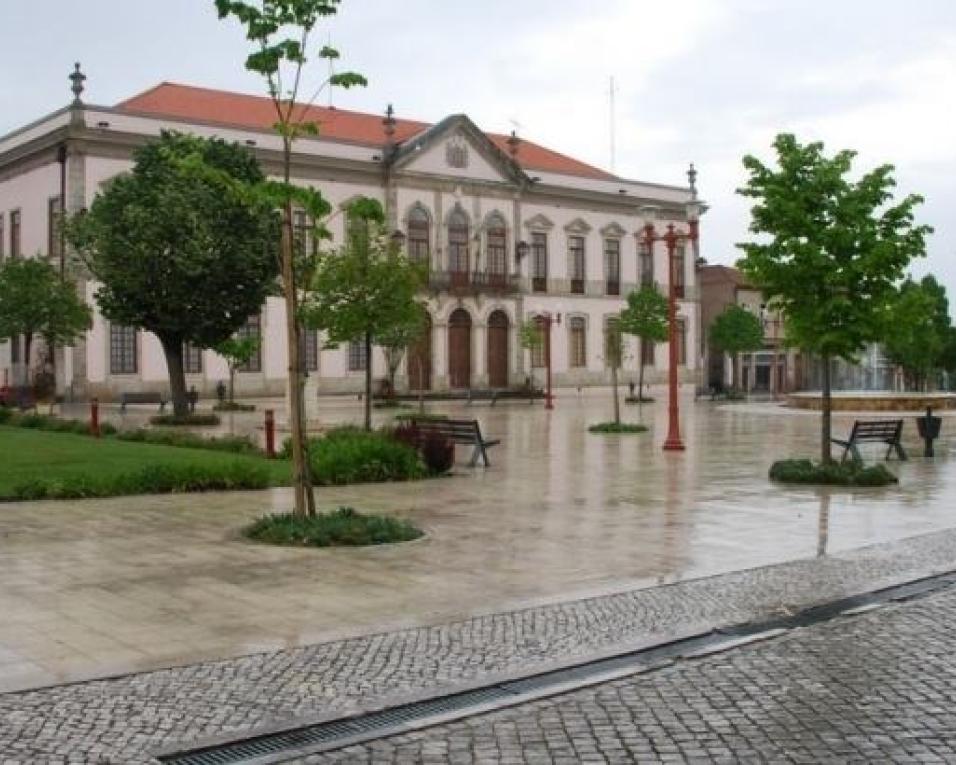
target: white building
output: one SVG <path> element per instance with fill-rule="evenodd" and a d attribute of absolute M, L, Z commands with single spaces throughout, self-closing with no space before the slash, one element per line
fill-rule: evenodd
<path fill-rule="evenodd" d="M 652 215 L 659 232 L 670 222 L 680 229 L 703 209 L 693 188 L 625 180 L 521 138 L 483 133 L 466 115 L 452 115 L 433 125 L 316 106 L 309 117 L 320 125 L 320 137 L 298 140 L 293 161 L 294 181 L 318 187 L 336 211 L 358 195 L 374 196 L 385 204 L 391 228 L 403 230 L 410 254 L 428 260 L 431 274 L 428 295 L 431 328 L 428 339 L 403 364 L 397 386 L 436 390 L 520 386 L 540 361 L 518 345 L 518 324 L 547 312 L 553 316 L 552 364 L 556 386 L 605 384 L 609 378 L 603 350 L 605 322 L 623 307 L 627 293 L 642 283 L 668 284 L 667 254 L 661 242 L 646 253 L 640 242 L 641 228 Z M 0 139 L 0 257 L 61 256 L 56 221 L 62 198 L 70 215 L 89 205 L 106 180 L 131 168 L 131 150 L 170 129 L 234 141 L 252 149 L 267 173 L 278 173 L 280 142 L 270 127 L 275 119 L 267 98 L 165 83 L 110 108 L 81 102 L 82 81 L 74 76 L 75 102 Z M 113 325 L 97 312 L 92 330 L 58 365 L 59 384 L 73 395 L 110 397 L 122 390 L 167 389 L 164 358 L 158 340 L 149 333 Z M 252 317 L 245 331 L 262 334 L 261 356 L 238 376 L 237 387 L 245 394 L 283 394 L 287 362 L 283 302 L 270 298 L 259 316 Z M 697 382 L 699 311 L 694 252 L 677 257 L 682 380 Z M 307 363 L 321 391 L 359 390 L 363 382 L 362 355 L 347 347 L 324 349 L 314 333 L 307 339 Z M 187 385 L 208 394 L 227 376 L 224 361 L 211 351 L 192 351 L 187 359 Z M 16 343 L 0 343 L 0 377 L 11 383 L 24 375 Z M 649 381 L 660 380 L 666 372 L 667 346 L 645 348 Z M 624 378 L 635 377 L 641 351 L 634 338 L 628 338 Z M 341 240 L 345 216 L 334 213 L 328 226 Z M 384 358 L 375 350 L 374 374 L 384 376 Z M 91 301 L 96 285 L 81 280 L 80 287 Z"/>

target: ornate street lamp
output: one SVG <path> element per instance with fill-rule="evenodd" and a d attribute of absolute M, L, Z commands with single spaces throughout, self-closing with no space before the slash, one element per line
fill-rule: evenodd
<path fill-rule="evenodd" d="M 521 240 L 521 241 L 516 242 L 515 249 L 516 266 L 519 266 L 521 261 L 526 257 L 529 251 L 529 244 L 525 241 Z"/>
<path fill-rule="evenodd" d="M 543 323 L 544 339 L 544 347 L 546 371 L 546 380 L 545 409 L 550 410 L 554 410 L 554 398 L 552 390 L 552 366 L 551 343 L 551 330 L 554 323 L 560 324 L 561 319 L 560 314 L 553 315 L 550 312 L 539 315 L 539 320 Z"/>
<path fill-rule="evenodd" d="M 696 245 L 698 238 L 700 205 L 696 201 L 696 191 L 691 179 L 693 198 L 687 207 L 688 217 L 688 231 L 684 232 L 676 230 L 674 224 L 668 224 L 663 234 L 658 234 L 652 221 L 648 220 L 643 228 L 642 241 L 652 255 L 654 242 L 663 241 L 667 247 L 668 259 L 668 293 L 669 359 L 668 381 L 669 385 L 669 421 L 668 434 L 662 448 L 667 451 L 681 451 L 685 449 L 680 436 L 678 372 L 675 266 L 677 244 L 686 240 Z"/>

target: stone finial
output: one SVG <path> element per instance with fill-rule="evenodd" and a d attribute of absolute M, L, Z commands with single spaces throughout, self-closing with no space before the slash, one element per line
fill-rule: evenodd
<path fill-rule="evenodd" d="M 385 114 L 385 118 L 382 120 L 387 143 L 391 144 L 394 139 L 396 121 L 394 117 L 394 110 L 392 104 L 388 104 Z"/>
<path fill-rule="evenodd" d="M 518 137 L 515 130 L 514 129 L 506 140 L 512 159 L 516 159 L 519 147 L 521 141 Z"/>
<path fill-rule="evenodd" d="M 74 96 L 73 104 L 78 105 L 82 104 L 81 96 L 84 90 L 83 82 L 87 79 L 86 75 L 82 73 L 80 63 L 76 61 L 74 71 L 68 76 L 72 84 L 71 89 Z"/>
<path fill-rule="evenodd" d="M 697 199 L 697 192 L 696 181 L 698 173 L 693 163 L 690 163 L 687 175 L 689 183 L 689 187 L 693 198 Z"/>

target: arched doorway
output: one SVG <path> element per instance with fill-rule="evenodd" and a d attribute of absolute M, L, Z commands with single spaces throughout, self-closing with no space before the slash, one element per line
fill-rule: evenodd
<path fill-rule="evenodd" d="M 487 341 L 488 379 L 490 388 L 506 388 L 508 384 L 509 336 L 509 320 L 504 311 L 496 310 L 488 317 Z"/>
<path fill-rule="evenodd" d="M 431 346 L 432 324 L 430 316 L 426 314 L 421 337 L 416 343 L 409 347 L 407 359 L 408 377 L 408 386 L 411 391 L 431 390 L 431 375 L 432 361 Z"/>
<path fill-rule="evenodd" d="M 454 311 L 449 318 L 448 329 L 449 382 L 451 388 L 461 389 L 471 387 L 471 337 L 472 321 L 468 312 L 460 308 Z"/>

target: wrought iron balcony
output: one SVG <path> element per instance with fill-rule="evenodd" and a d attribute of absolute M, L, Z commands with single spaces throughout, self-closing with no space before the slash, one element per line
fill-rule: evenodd
<path fill-rule="evenodd" d="M 519 291 L 519 276 L 502 273 L 478 271 L 432 271 L 429 276 L 429 284 L 432 289 L 445 290 L 454 293 L 472 292 L 505 293 L 513 293 Z"/>

